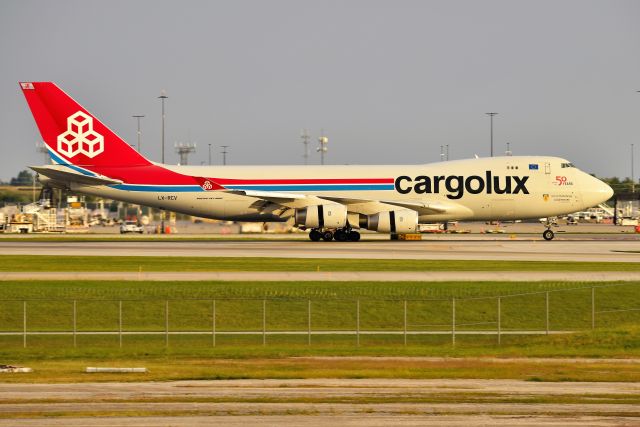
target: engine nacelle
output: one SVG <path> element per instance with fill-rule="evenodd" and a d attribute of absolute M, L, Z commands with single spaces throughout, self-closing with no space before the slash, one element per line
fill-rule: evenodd
<path fill-rule="evenodd" d="M 361 215 L 359 227 L 383 233 L 396 233 L 403 234 L 416 232 L 418 223 L 418 213 L 410 209 L 397 209 L 399 210 L 384 211 L 369 216 Z"/>
<path fill-rule="evenodd" d="M 329 203 L 320 205 L 310 206 L 295 210 L 295 221 L 296 225 L 308 228 L 342 228 L 346 226 L 347 222 L 347 210 L 346 206 L 336 203 Z"/>

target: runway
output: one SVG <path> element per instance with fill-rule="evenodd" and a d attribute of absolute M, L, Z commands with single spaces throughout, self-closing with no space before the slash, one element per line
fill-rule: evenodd
<path fill-rule="evenodd" d="M 638 420 L 639 410 L 634 403 L 640 389 L 639 383 L 545 383 L 511 380 L 453 380 L 445 379 L 423 380 L 391 379 L 315 379 L 311 380 L 239 380 L 126 383 L 34 384 L 0 384 L 0 393 L 0 426 L 15 425 L 17 420 L 9 417 L 20 416 L 20 425 L 90 426 L 115 425 L 130 426 L 153 425 L 276 425 L 289 424 L 321 427 L 327 423 L 352 426 L 413 425 L 446 425 L 450 426 L 493 425 L 535 426 L 540 425 L 631 425 Z"/>
<path fill-rule="evenodd" d="M 169 256 L 192 257 L 272 257 L 297 258 L 400 259 L 463 260 L 529 260 L 561 262 L 570 261 L 609 262 L 640 262 L 640 239 L 634 235 L 614 235 L 607 238 L 602 236 L 592 237 L 587 236 L 555 239 L 551 243 L 537 238 L 525 239 L 510 239 L 506 236 L 502 237 L 433 236 L 427 240 L 417 241 L 396 241 L 366 240 L 359 242 L 315 242 L 300 240 L 284 241 L 280 239 L 251 241 L 231 240 L 200 240 L 170 241 L 164 240 L 137 242 L 124 240 L 99 242 L 83 241 L 4 241 L 0 240 L 0 254 L 25 255 L 82 255 L 105 256 Z"/>

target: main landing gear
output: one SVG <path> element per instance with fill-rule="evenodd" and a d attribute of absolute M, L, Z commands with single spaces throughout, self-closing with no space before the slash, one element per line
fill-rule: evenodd
<path fill-rule="evenodd" d="M 313 241 L 320 241 L 321 239 L 325 241 L 330 241 L 334 239 L 337 241 L 344 242 L 348 241 L 355 242 L 360 240 L 360 233 L 351 229 L 343 228 L 341 229 L 337 229 L 334 231 L 330 230 L 326 230 L 312 229 L 309 234 L 309 238 Z"/>

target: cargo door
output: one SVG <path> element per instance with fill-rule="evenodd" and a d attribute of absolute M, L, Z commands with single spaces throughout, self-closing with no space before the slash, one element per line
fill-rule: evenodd
<path fill-rule="evenodd" d="M 491 202 L 491 207 L 490 211 L 491 213 L 492 219 L 518 219 L 516 215 L 516 203 L 514 199 L 493 199 Z"/>

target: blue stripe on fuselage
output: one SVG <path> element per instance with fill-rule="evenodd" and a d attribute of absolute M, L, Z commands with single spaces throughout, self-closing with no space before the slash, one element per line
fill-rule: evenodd
<path fill-rule="evenodd" d="M 309 191 L 361 191 L 384 190 L 394 190 L 393 184 L 342 184 L 314 185 L 304 184 L 302 185 L 226 185 L 225 188 L 231 190 L 248 190 L 271 191 L 290 191 L 294 192 Z M 177 186 L 167 185 L 147 185 L 125 184 L 118 184 L 109 187 L 121 190 L 130 191 L 180 192 L 200 192 L 205 191 L 200 186 L 194 185 Z"/>

